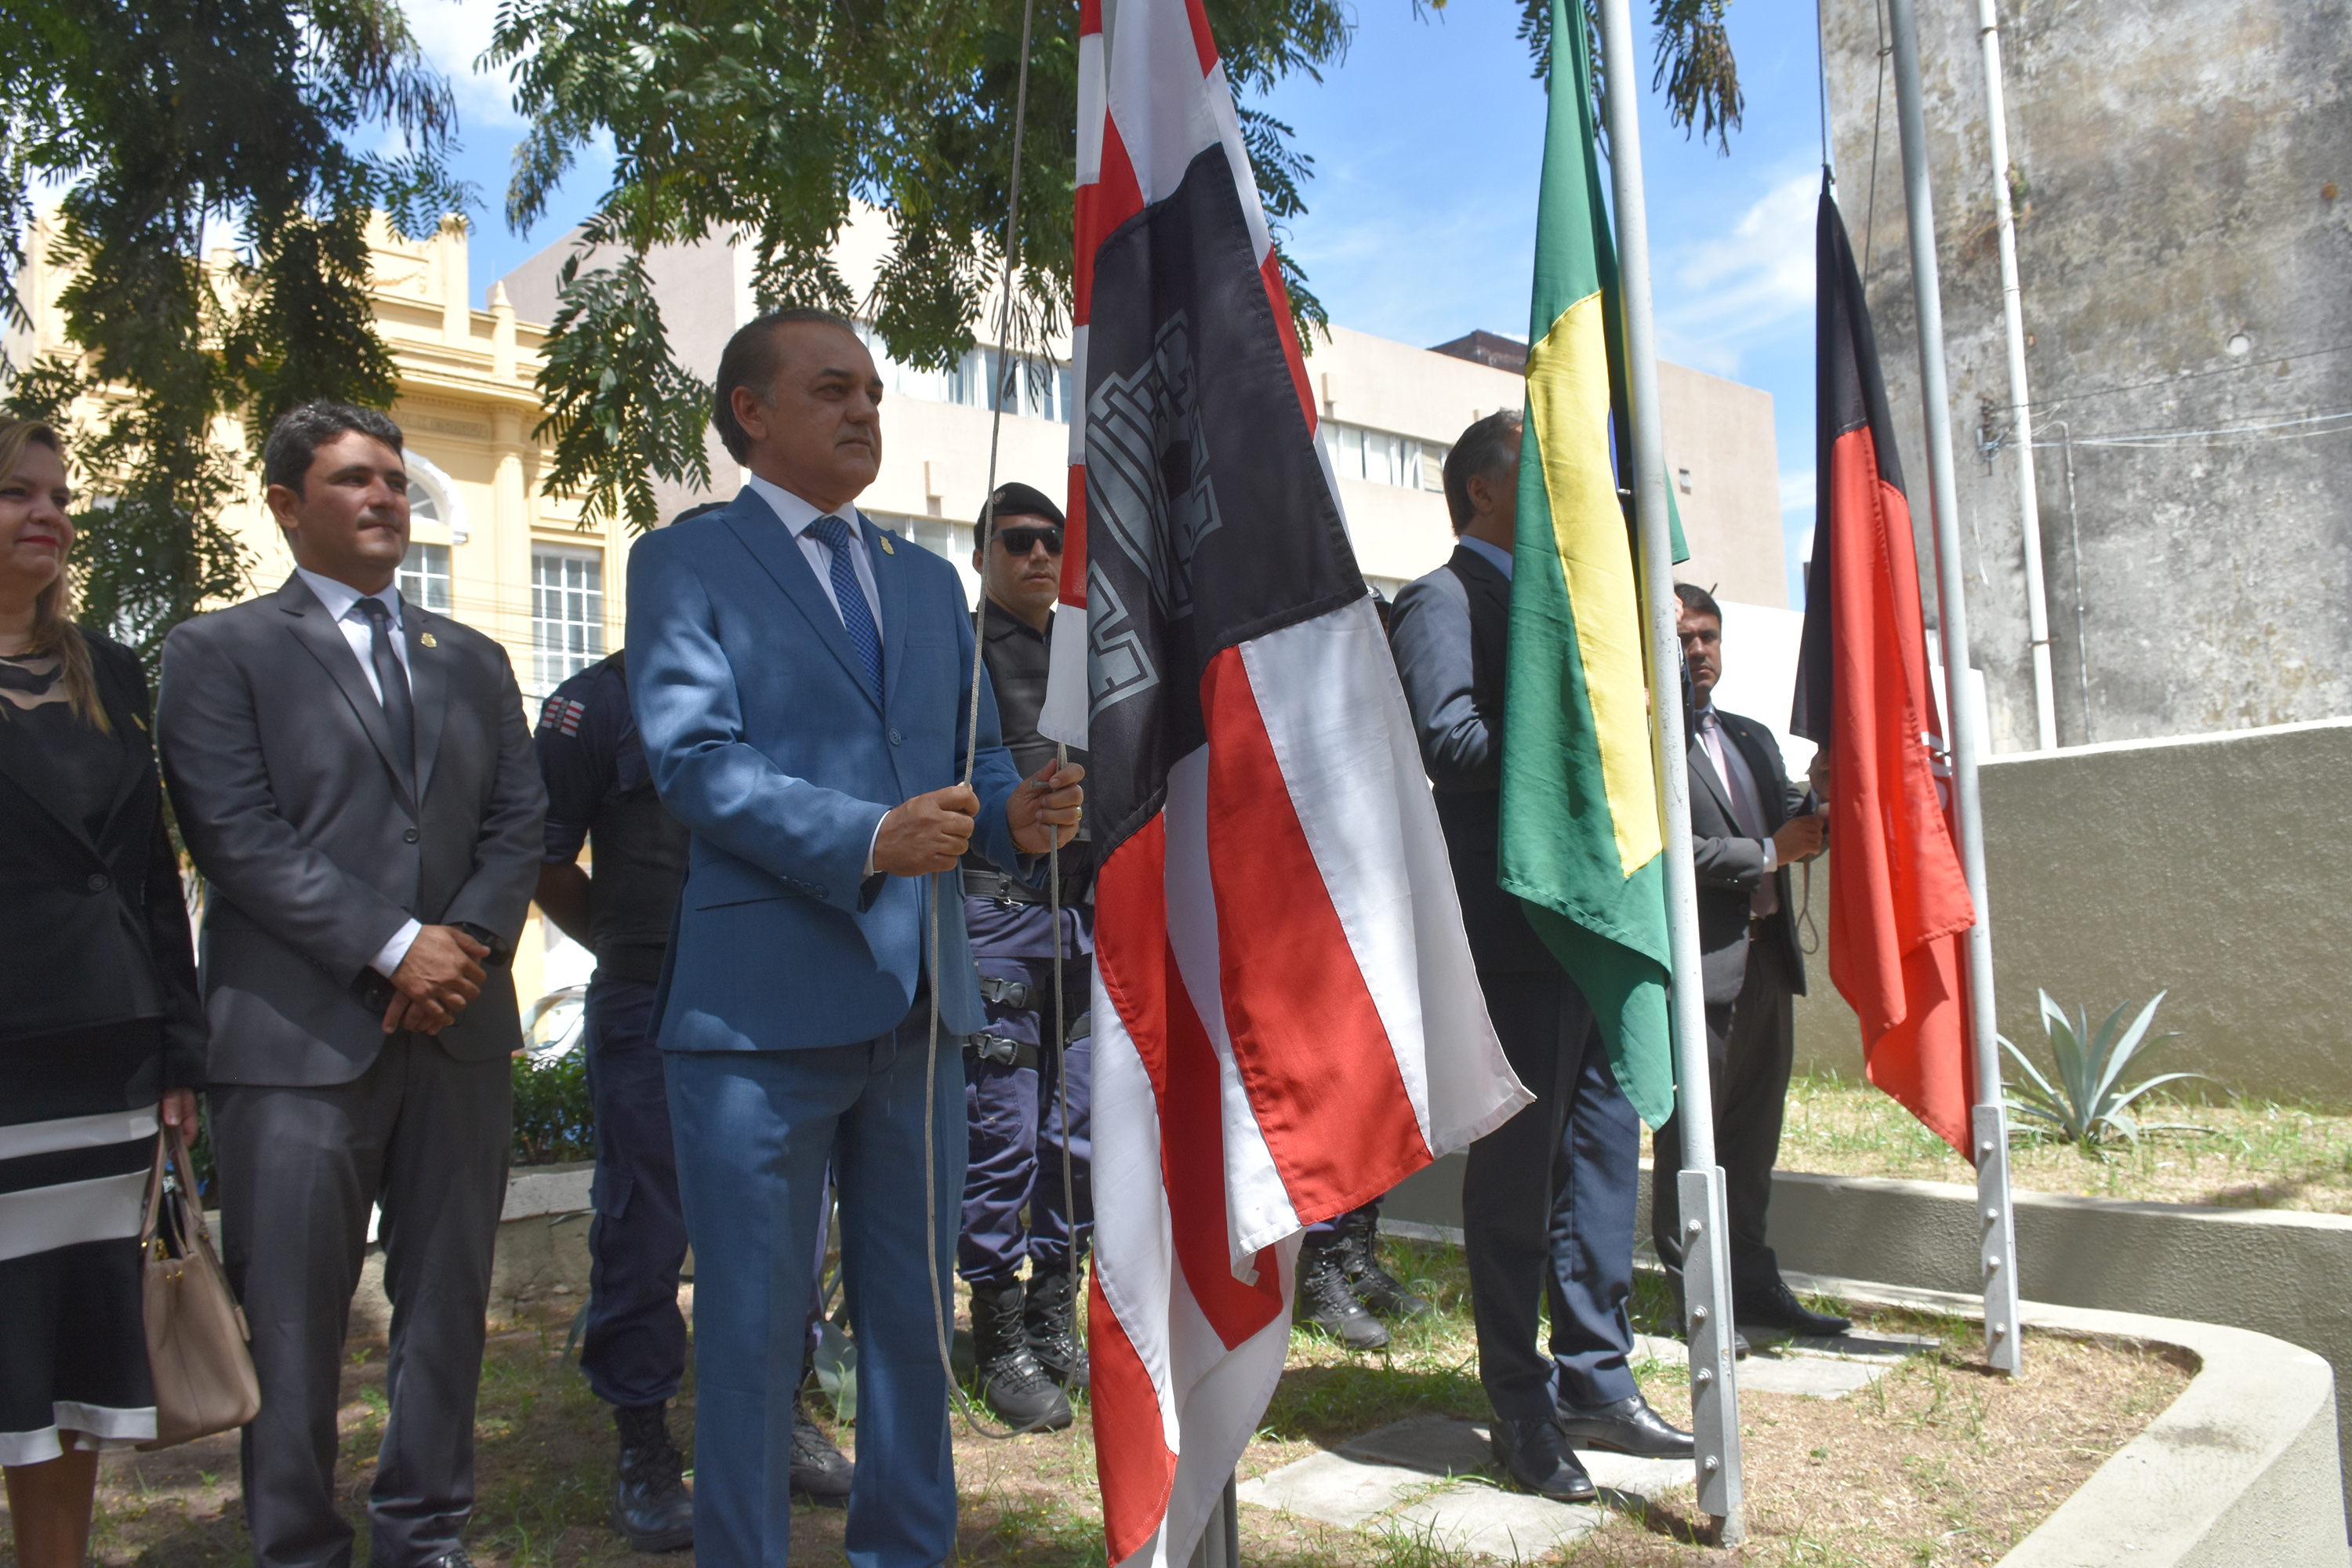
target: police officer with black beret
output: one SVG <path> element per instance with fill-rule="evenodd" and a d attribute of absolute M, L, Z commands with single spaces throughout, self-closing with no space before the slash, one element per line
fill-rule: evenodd
<path fill-rule="evenodd" d="M 1091 858 L 1087 832 L 1059 851 L 1064 908 L 1058 934 L 1046 897 L 972 852 L 963 861 L 967 924 L 989 1021 L 966 1045 L 969 1159 L 958 1253 L 958 1270 L 969 1286 L 979 1379 L 984 1396 L 1005 1419 L 1023 1427 L 1058 1429 L 1074 1419 L 1063 1389 L 1087 1384 L 1086 1354 L 1075 1329 L 1071 1249 L 1083 1259 L 1090 1232 L 1087 1014 L 1092 963 Z M 1055 759 L 1055 744 L 1039 732 L 1062 561 L 1065 514 L 1046 495 L 1025 484 L 1009 483 L 995 490 L 991 534 L 973 554 L 983 589 L 977 627 L 1007 747 L 1024 777 Z M 1060 1078 L 1067 1077 L 1071 1189 L 1064 1187 Z M 1054 995 L 1056 935 L 1062 955 L 1063 995 Z"/>

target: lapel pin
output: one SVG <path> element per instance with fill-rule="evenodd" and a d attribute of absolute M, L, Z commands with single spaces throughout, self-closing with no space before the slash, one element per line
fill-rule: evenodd
<path fill-rule="evenodd" d="M 887 531 L 881 531 L 877 534 L 882 552 L 887 555 L 895 555 L 895 550 L 892 542 L 893 535 Z"/>
<path fill-rule="evenodd" d="M 420 642 L 423 647 L 428 648 L 437 648 L 437 641 L 430 631 L 420 633 Z"/>
<path fill-rule="evenodd" d="M 144 732 L 148 727 L 143 719 L 137 715 L 131 715 L 133 722 Z"/>

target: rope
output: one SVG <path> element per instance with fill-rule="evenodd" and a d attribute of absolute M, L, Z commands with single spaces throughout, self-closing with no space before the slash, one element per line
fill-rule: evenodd
<path fill-rule="evenodd" d="M 940 888 L 939 875 L 932 876 L 928 931 L 929 993 L 924 1120 L 926 1220 L 925 1247 L 938 1353 L 950 1394 L 974 1435 L 1002 1441 L 1039 1428 L 1036 1425 L 994 1431 L 982 1422 L 954 1375 L 939 1265 L 936 1113 L 940 993 L 942 983 L 939 969 Z M 1000 372 L 1011 335 L 1013 268 L 1018 247 L 1022 162 L 1034 0 L 1024 0 L 1009 199 L 997 337 Z M 976 544 L 984 566 L 992 530 L 1000 433 L 1004 399 L 1001 375 L 992 390 L 987 498 L 976 528 Z M 976 763 L 977 729 L 982 664 L 981 642 L 975 636 L 963 777 L 971 782 Z M 1054 895 L 1058 981 L 1058 885 Z M 1054 843 L 1049 863 L 1058 867 L 1058 842 Z M 982 613 L 984 620 L 986 600 L 983 589 Z"/>

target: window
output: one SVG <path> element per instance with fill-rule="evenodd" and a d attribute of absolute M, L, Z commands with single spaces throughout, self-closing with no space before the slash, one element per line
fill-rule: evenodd
<path fill-rule="evenodd" d="M 979 579 L 971 567 L 974 537 L 974 524 L 940 518 L 870 512 L 866 514 L 881 529 L 896 532 L 950 563 L 964 586 L 968 604 L 977 605 Z"/>
<path fill-rule="evenodd" d="M 1445 446 L 1326 419 L 1318 426 L 1338 477 L 1430 491 L 1443 491 L 1442 467 L 1448 449 Z"/>
<path fill-rule="evenodd" d="M 418 521 L 437 522 L 443 521 L 436 499 L 432 492 L 412 477 L 407 489 L 407 499 L 410 504 L 412 522 Z"/>
<path fill-rule="evenodd" d="M 974 348 L 946 370 L 921 370 L 891 359 L 877 331 L 867 322 L 854 322 L 858 338 L 869 350 L 885 384 L 886 395 L 993 410 L 1001 400 L 1004 413 L 1068 423 L 1072 405 L 1072 379 L 1069 368 L 1041 356 L 1008 355 L 994 348 Z"/>
<path fill-rule="evenodd" d="M 543 698 L 564 679 L 606 657 L 602 552 L 537 546 L 532 552 L 533 700 Z"/>
<path fill-rule="evenodd" d="M 397 588 L 404 598 L 427 610 L 446 614 L 452 609 L 449 547 L 412 542 L 397 574 Z M 425 515 L 413 506 L 413 516 Z"/>

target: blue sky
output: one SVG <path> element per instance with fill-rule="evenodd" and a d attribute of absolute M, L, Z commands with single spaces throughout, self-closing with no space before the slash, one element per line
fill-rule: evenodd
<path fill-rule="evenodd" d="M 1305 215 L 1286 239 L 1335 323 L 1427 346 L 1479 328 L 1526 335 L 1544 109 L 1507 0 L 1462 0 L 1416 19 L 1408 0 L 1376 0 L 1358 7 L 1354 46 L 1319 84 L 1301 77 L 1284 84 L 1260 105 L 1293 125 L 1316 165 Z M 1794 552 L 1812 513 L 1812 218 L 1821 155 L 1815 8 L 1791 0 L 1734 0 L 1727 16 L 1748 106 L 1727 157 L 1669 127 L 1662 101 L 1645 92 L 1643 139 L 1661 353 L 1668 359 L 1764 389 L 1773 395 L 1792 604 L 1801 602 Z M 471 250 L 477 292 L 575 222 L 600 190 L 608 162 L 586 157 L 549 216 L 525 237 L 509 234 L 501 215 L 508 161 L 520 131 L 499 79 L 472 72 L 491 25 L 489 0 L 410 0 L 409 15 L 426 47 L 458 82 L 464 174 L 483 194 Z M 1649 81 L 1647 5 L 1634 0 L 1642 85 Z"/>

